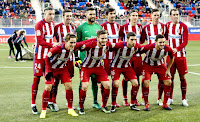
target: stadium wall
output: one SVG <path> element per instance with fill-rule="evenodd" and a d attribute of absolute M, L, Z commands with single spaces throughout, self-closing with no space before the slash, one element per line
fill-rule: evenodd
<path fill-rule="evenodd" d="M 26 32 L 26 36 L 25 36 L 27 44 L 28 43 L 35 43 L 35 33 L 34 28 L 0 28 L 0 43 L 7 43 L 7 39 L 11 36 L 15 29 L 16 30 L 25 30 Z M 200 27 L 192 27 L 190 28 L 189 29 L 189 41 L 200 41 L 199 36 L 200 38 Z"/>

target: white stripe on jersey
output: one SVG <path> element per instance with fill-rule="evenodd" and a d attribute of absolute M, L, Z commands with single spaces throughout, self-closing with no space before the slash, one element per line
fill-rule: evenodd
<path fill-rule="evenodd" d="M 172 35 L 172 31 L 173 23 L 170 23 L 169 28 L 169 35 Z M 173 43 L 172 40 L 174 40 L 170 37 L 169 36 L 170 42 L 170 46 L 173 50 L 174 46 L 173 48 Z"/>
<path fill-rule="evenodd" d="M 121 49 L 120 48 L 117 52 L 117 55 L 116 55 L 112 64 L 112 66 L 113 68 L 117 60 L 117 57 L 119 57 L 119 53 Z"/>
<path fill-rule="evenodd" d="M 85 57 L 87 57 L 87 59 L 86 59 L 85 63 L 83 63 L 83 67 L 86 67 L 87 64 L 87 65 L 91 57 L 91 51 L 92 51 L 92 49 L 89 50 L 89 56 L 87 52 L 86 53 Z M 87 55 L 88 55 L 88 56 Z"/>
<path fill-rule="evenodd" d="M 46 36 L 50 36 L 50 32 L 48 23 L 45 23 L 47 34 Z M 46 38 L 46 42 L 49 43 L 50 43 L 50 39 L 48 38 Z"/>
<path fill-rule="evenodd" d="M 52 21 L 51 24 L 52 35 L 54 35 L 54 26 Z M 53 38 L 52 37 L 52 39 L 53 39 Z"/>
<path fill-rule="evenodd" d="M 58 39 L 59 37 L 59 42 L 62 43 L 62 41 L 60 29 L 61 29 L 59 25 L 57 32 L 59 36 Z"/>
<path fill-rule="evenodd" d="M 71 55 L 72 55 L 74 51 L 72 50 L 70 50 L 69 54 L 66 61 L 59 67 L 62 68 L 66 65 L 66 64 L 68 61 L 69 57 L 71 57 Z"/>
<path fill-rule="evenodd" d="M 122 56 L 126 56 L 126 55 L 128 48 L 126 47 L 124 47 L 122 52 Z M 123 63 L 124 59 L 120 59 L 119 64 L 118 62 L 117 68 L 120 68 L 122 63 Z"/>
<path fill-rule="evenodd" d="M 112 34 L 111 25 L 109 23 L 105 25 L 107 25 L 108 36 L 109 34 L 110 36 L 114 34 Z M 109 40 L 112 44 L 113 43 L 113 39 L 109 38 Z"/>
<path fill-rule="evenodd" d="M 147 44 L 151 43 L 150 42 L 148 33 L 148 29 L 146 28 L 145 32 L 146 31 L 147 40 Z"/>
<path fill-rule="evenodd" d="M 63 41 L 64 39 L 67 34 L 67 29 L 65 25 L 63 23 L 62 25 L 64 36 Z"/>
<path fill-rule="evenodd" d="M 175 35 L 179 35 L 179 30 L 180 24 L 178 24 L 180 23 L 176 24 L 175 33 Z M 180 42 L 179 38 L 174 39 L 176 40 L 176 46 L 177 48 L 180 44 Z M 181 52 L 179 51 L 177 51 L 177 57 L 181 57 Z"/>
<path fill-rule="evenodd" d="M 155 36 L 154 32 L 155 34 L 154 30 L 154 26 L 151 22 L 150 26 L 150 30 L 151 34 L 150 39 L 148 43 L 149 45 L 151 39 L 151 43 L 154 43 L 155 42 L 155 38 L 154 40 Z"/>
<path fill-rule="evenodd" d="M 54 68 L 54 69 L 63 61 L 59 60 L 54 64 L 53 63 L 52 68 Z M 66 51 L 67 50 L 62 50 L 62 52 L 60 58 L 63 59 L 65 57 Z M 63 68 L 62 66 L 61 68 Z"/>
<path fill-rule="evenodd" d="M 154 65 L 154 61 L 151 59 L 155 58 L 157 52 L 156 48 L 153 48 L 152 54 L 150 60 L 150 65 Z"/>
<path fill-rule="evenodd" d="M 94 56 L 92 57 L 92 61 L 90 65 L 87 67 L 91 68 L 89 67 L 94 67 L 94 65 L 96 62 L 97 61 L 93 58 L 98 57 L 99 49 L 99 47 L 98 49 L 96 45 L 94 52 Z"/>
<path fill-rule="evenodd" d="M 48 52 L 48 48 L 45 48 L 44 51 L 43 58 L 45 58 Z"/>
<path fill-rule="evenodd" d="M 158 34 L 162 34 L 162 30 L 161 32 L 162 28 L 160 23 L 158 23 L 157 27 L 158 31 Z M 164 31 L 164 30 L 163 29 L 163 31 Z"/>
<path fill-rule="evenodd" d="M 160 59 L 163 57 L 160 57 L 164 55 L 164 49 L 162 49 L 160 53 L 159 58 Z M 158 66 L 162 64 L 161 63 L 158 59 L 157 64 Z M 164 61 L 162 60 L 161 60 L 162 62 Z"/>
<path fill-rule="evenodd" d="M 146 53 L 146 55 L 149 55 L 150 50 L 149 49 Z M 148 63 L 148 59 L 149 59 L 147 56 L 145 62 Z"/>

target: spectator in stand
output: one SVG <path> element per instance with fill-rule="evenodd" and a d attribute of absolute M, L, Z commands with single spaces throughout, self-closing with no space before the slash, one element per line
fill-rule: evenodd
<path fill-rule="evenodd" d="M 4 15 L 3 14 L 3 10 L 0 6 L 0 16 Z"/>

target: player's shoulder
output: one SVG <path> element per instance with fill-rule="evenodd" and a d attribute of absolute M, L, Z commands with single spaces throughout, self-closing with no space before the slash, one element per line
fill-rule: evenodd
<path fill-rule="evenodd" d="M 165 44 L 165 49 L 170 50 L 172 49 L 169 45 Z"/>
<path fill-rule="evenodd" d="M 62 26 L 62 23 L 60 23 L 55 26 L 57 27 Z"/>
<path fill-rule="evenodd" d="M 143 27 L 144 28 L 150 27 L 150 24 L 148 24 Z"/>
<path fill-rule="evenodd" d="M 120 27 L 125 27 L 129 25 L 128 23 L 125 24 Z"/>
<path fill-rule="evenodd" d="M 121 25 L 119 23 L 115 22 L 116 25 L 120 27 Z"/>
<path fill-rule="evenodd" d="M 107 25 L 108 24 L 105 22 L 100 25 L 103 27 Z"/>
<path fill-rule="evenodd" d="M 88 23 L 85 22 L 83 23 L 77 27 L 77 29 L 81 29 Z"/>
<path fill-rule="evenodd" d="M 187 28 L 187 25 L 181 21 L 179 22 L 181 26 L 182 24 L 182 26 Z"/>
<path fill-rule="evenodd" d="M 142 27 L 142 24 L 138 23 L 136 24 L 140 27 Z"/>
<path fill-rule="evenodd" d="M 40 21 L 36 23 L 35 27 L 39 27 L 45 24 L 44 20 L 43 19 L 41 20 Z"/>

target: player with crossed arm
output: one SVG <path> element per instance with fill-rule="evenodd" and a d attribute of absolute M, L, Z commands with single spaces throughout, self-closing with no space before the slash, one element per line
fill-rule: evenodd
<path fill-rule="evenodd" d="M 76 26 L 72 24 L 72 11 L 70 10 L 66 10 L 64 11 L 63 12 L 63 22 L 58 24 L 58 25 L 55 26 L 54 31 L 54 35 L 56 36 L 57 42 L 61 43 L 65 41 L 64 39 L 68 33 L 75 33 Z M 56 99 L 58 88 L 59 81 L 60 79 L 59 77 L 55 77 L 55 81 L 52 88 L 52 100 L 55 110 L 58 111 L 59 109 L 56 103 Z M 68 64 L 68 70 L 72 79 L 73 75 L 74 77 L 74 66 L 73 57 L 75 56 L 71 55 L 67 64 Z"/>
<path fill-rule="evenodd" d="M 144 99 L 145 105 L 145 111 L 150 111 L 149 106 L 148 96 L 149 92 L 149 84 L 151 79 L 151 75 L 154 73 L 157 74 L 159 80 L 162 80 L 164 83 L 164 99 L 162 107 L 163 108 L 167 110 L 172 110 L 172 109 L 167 103 L 167 101 L 169 97 L 171 89 L 171 81 L 170 76 L 171 78 L 170 69 L 174 59 L 172 50 L 169 46 L 165 44 L 165 39 L 163 35 L 159 34 L 156 36 L 155 43 L 150 44 L 145 46 L 142 48 L 140 53 L 146 53 L 143 63 L 143 72 L 142 87 L 142 91 Z M 168 66 L 166 68 L 165 64 L 164 57 L 168 55 L 170 57 Z"/>
<path fill-rule="evenodd" d="M 108 8 L 108 10 L 106 12 L 107 17 L 107 21 L 106 22 L 101 24 L 101 25 L 105 31 L 106 30 L 108 33 L 108 41 L 112 43 L 118 43 L 119 39 L 119 34 L 120 24 L 119 24 L 115 22 L 116 12 L 114 8 Z M 107 52 L 104 57 L 103 62 L 104 60 L 104 65 L 105 71 L 106 71 L 109 76 L 111 71 L 110 69 L 110 65 L 111 61 L 112 60 L 114 56 L 114 52 Z M 103 95 L 103 87 L 101 84 L 101 91 Z M 116 101 L 116 107 L 120 107 L 120 106 Z"/>
<path fill-rule="evenodd" d="M 166 38 L 167 36 L 166 26 L 163 23 L 159 22 L 160 14 L 159 10 L 157 9 L 153 9 L 151 13 L 152 21 L 153 22 L 151 22 L 143 28 L 141 38 L 141 43 L 142 45 L 145 41 L 146 40 L 148 45 L 149 44 L 155 43 L 156 35 L 161 34 L 165 36 Z M 163 81 L 159 81 L 158 84 L 158 97 L 157 104 L 161 106 L 163 105 L 162 102 L 162 94 L 164 89 L 163 85 L 164 87 Z M 142 104 L 144 104 L 143 102 Z"/>
<path fill-rule="evenodd" d="M 46 66 L 45 70 L 46 74 L 45 79 L 45 89 L 43 93 L 42 100 L 42 111 L 40 115 L 40 118 L 46 118 L 46 109 L 50 96 L 50 92 L 52 88 L 52 85 L 54 81 L 55 76 L 59 76 L 60 80 L 61 78 L 61 83 L 64 84 L 66 92 L 66 98 L 68 102 L 68 114 L 74 116 L 78 116 L 78 114 L 74 111 L 73 106 L 73 94 L 71 77 L 69 72 L 68 65 L 69 58 L 70 58 L 74 51 L 75 50 L 80 48 L 84 44 L 89 41 L 85 41 L 77 43 L 76 42 L 77 39 L 75 34 L 67 34 L 65 38 L 65 42 L 63 42 L 61 46 L 58 46 L 51 49 L 45 59 Z"/>
<path fill-rule="evenodd" d="M 116 100 L 119 84 L 120 73 L 121 74 L 123 74 L 126 79 L 132 83 L 131 96 L 130 108 L 133 110 L 139 111 L 141 109 L 136 108 L 137 99 L 136 98 L 138 90 L 138 83 L 135 71 L 133 69 L 131 66 L 130 60 L 141 47 L 137 42 L 136 35 L 134 32 L 129 32 L 127 35 L 126 43 L 125 41 L 123 42 L 116 43 L 114 47 L 113 46 L 113 51 L 115 51 L 115 55 L 114 58 L 111 63 L 111 69 L 112 85 L 113 83 L 112 90 L 112 99 L 111 112 L 115 112 L 116 111 L 115 106 L 116 108 Z"/>
<path fill-rule="evenodd" d="M 140 45 L 140 40 L 142 29 L 142 25 L 137 22 L 138 20 L 138 12 L 134 10 L 132 10 L 130 14 L 129 19 L 130 22 L 121 26 L 120 28 L 119 35 L 119 40 L 121 40 L 125 42 L 126 42 L 127 36 L 128 33 L 130 32 L 134 32 L 136 35 L 138 45 L 139 43 Z M 139 83 L 140 84 L 139 80 L 139 76 L 142 75 L 142 59 L 141 54 L 137 53 L 139 54 L 134 54 L 130 61 L 131 65 L 135 72 L 137 77 L 138 85 Z M 129 106 L 128 101 L 127 95 L 127 91 L 128 79 L 125 79 L 125 77 L 122 81 L 123 97 L 124 100 L 123 101 L 124 106 Z M 140 105 L 137 100 L 136 105 L 138 106 Z M 138 91 L 139 89 L 139 85 L 138 86 Z"/>
<path fill-rule="evenodd" d="M 179 21 L 179 13 L 177 9 L 172 9 L 170 12 L 170 16 L 172 20 L 172 21 L 167 23 L 168 37 L 169 45 L 173 50 L 174 54 L 175 52 L 175 57 L 174 62 L 170 70 L 172 77 L 172 86 L 170 97 L 168 101 L 168 104 L 171 104 L 173 101 L 173 96 L 174 80 L 174 76 L 177 68 L 179 75 L 180 79 L 182 96 L 182 105 L 185 106 L 189 106 L 186 99 L 187 84 L 185 75 L 188 73 L 186 55 L 185 46 L 187 45 L 188 41 L 188 27 L 183 22 Z M 168 56 L 167 59 L 167 63 L 168 65 L 169 58 Z"/>
<path fill-rule="evenodd" d="M 93 74 L 97 75 L 96 76 L 96 80 L 102 84 L 104 88 L 104 92 L 102 98 L 102 102 L 103 102 L 101 107 L 102 111 L 106 113 L 110 113 L 106 105 L 109 97 L 110 91 L 110 85 L 109 81 L 108 76 L 102 65 L 101 61 L 103 60 L 103 57 L 108 50 L 111 49 L 108 47 L 111 47 L 111 43 L 109 42 L 108 41 L 107 36 L 107 32 L 104 30 L 99 30 L 97 33 L 97 38 L 91 39 L 91 42 L 85 44 L 81 49 L 81 51 L 86 51 L 86 56 L 83 62 L 81 70 L 81 79 L 82 87 L 80 91 L 79 97 L 79 101 L 80 107 L 79 114 L 85 114 L 84 107 L 84 103 L 86 96 L 86 92 L 88 88 L 90 75 Z"/>
<path fill-rule="evenodd" d="M 31 105 L 32 109 L 32 113 L 35 114 L 39 114 L 37 110 L 36 103 L 36 99 L 38 88 L 39 83 L 40 81 L 40 77 L 43 76 L 45 65 L 45 60 L 46 55 L 50 49 L 51 48 L 58 45 L 58 43 L 53 43 L 54 27 L 54 23 L 53 18 L 54 20 L 55 13 L 54 9 L 50 7 L 49 7 L 44 10 L 44 15 L 45 17 L 35 25 L 36 40 L 36 44 L 35 53 L 33 64 L 33 72 L 34 78 L 33 76 L 32 93 L 32 103 Z"/>

